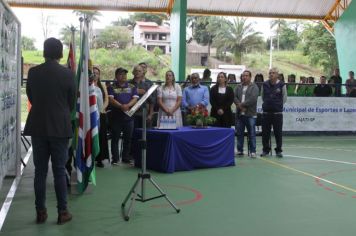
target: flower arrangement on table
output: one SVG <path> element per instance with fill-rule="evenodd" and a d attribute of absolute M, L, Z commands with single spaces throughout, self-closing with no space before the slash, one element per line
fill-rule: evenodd
<path fill-rule="evenodd" d="M 191 113 L 187 115 L 186 120 L 188 124 L 193 126 L 194 127 L 207 127 L 208 125 L 212 125 L 216 122 L 216 118 L 209 116 L 209 113 L 205 106 L 201 105 L 198 105 L 191 109 Z"/>

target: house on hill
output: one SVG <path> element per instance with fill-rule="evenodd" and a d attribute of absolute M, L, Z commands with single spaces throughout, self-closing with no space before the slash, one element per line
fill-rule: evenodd
<path fill-rule="evenodd" d="M 209 66 L 209 61 L 208 46 L 205 46 L 198 44 L 196 40 L 188 40 L 187 45 L 186 52 L 187 50 L 186 57 L 186 63 L 187 65 L 196 66 Z M 210 48 L 210 56 L 212 56 L 216 54 L 216 48 Z"/>
<path fill-rule="evenodd" d="M 136 24 L 134 28 L 134 44 L 143 46 L 146 50 L 151 51 L 156 47 L 160 48 L 163 52 L 165 54 L 169 54 L 171 53 L 171 49 L 170 45 L 171 43 L 170 28 L 167 26 L 159 26 L 157 23 L 153 22 L 148 22 L 136 21 Z"/>

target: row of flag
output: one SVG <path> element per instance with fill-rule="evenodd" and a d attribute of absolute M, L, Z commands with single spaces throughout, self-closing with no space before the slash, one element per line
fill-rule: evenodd
<path fill-rule="evenodd" d="M 69 53 L 67 63 L 68 67 L 76 74 L 75 78 L 77 87 L 77 99 L 75 109 L 72 113 L 72 120 L 74 132 L 72 143 L 72 147 L 74 151 L 75 160 L 74 160 L 77 177 L 77 187 L 79 193 L 83 193 L 86 189 L 90 180 L 94 185 L 96 184 L 95 175 L 95 159 L 98 155 L 100 150 L 99 143 L 99 122 L 100 118 L 94 91 L 94 84 L 89 82 L 89 77 L 92 72 L 89 50 L 89 20 L 84 20 L 81 31 L 80 56 L 77 71 L 76 70 L 75 45 L 74 42 L 74 31 L 72 34 L 71 42 L 69 48 Z"/>

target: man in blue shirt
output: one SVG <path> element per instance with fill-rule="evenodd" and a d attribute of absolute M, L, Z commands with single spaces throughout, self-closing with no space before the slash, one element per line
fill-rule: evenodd
<path fill-rule="evenodd" d="M 191 78 L 191 85 L 187 87 L 183 90 L 183 102 L 182 100 L 183 110 L 188 114 L 190 113 L 193 108 L 199 105 L 206 107 L 209 105 L 209 91 L 207 87 L 203 85 L 200 85 L 200 81 L 199 74 L 197 73 L 193 73 L 190 78 Z"/>
<path fill-rule="evenodd" d="M 112 162 L 113 165 L 117 165 L 119 160 L 118 142 L 120 137 L 121 131 L 123 134 L 123 141 L 122 162 L 126 163 L 130 163 L 129 151 L 131 146 L 131 140 L 134 127 L 134 122 L 133 117 L 127 116 L 124 112 L 128 111 L 137 101 L 139 97 L 135 86 L 127 82 L 127 70 L 123 68 L 118 68 L 115 72 L 115 76 L 116 80 L 112 87 L 108 88 L 109 101 L 112 108 L 111 115 L 112 119 L 111 120 L 112 138 L 111 142 Z"/>

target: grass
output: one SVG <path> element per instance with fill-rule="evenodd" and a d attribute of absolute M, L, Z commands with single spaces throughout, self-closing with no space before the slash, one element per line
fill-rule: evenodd
<path fill-rule="evenodd" d="M 278 68 L 280 72 L 285 75 L 285 77 L 289 74 L 295 74 L 298 78 L 301 76 L 311 76 L 318 77 L 323 74 L 323 70 L 319 67 L 309 66 L 309 57 L 302 55 L 302 51 L 274 51 L 272 55 L 273 57 L 272 66 Z M 254 73 L 263 73 L 266 78 L 269 67 L 270 54 L 267 51 L 263 53 L 252 53 L 244 55 L 243 60 L 247 67 Z"/>
<path fill-rule="evenodd" d="M 141 47 L 137 46 L 131 48 L 120 50 L 112 49 L 108 50 L 103 48 L 91 50 L 91 57 L 94 65 L 98 65 L 102 72 L 102 79 L 113 79 L 115 69 L 119 67 L 123 67 L 129 70 L 128 78 L 132 78 L 131 71 L 133 66 L 140 62 L 146 62 L 149 66 L 148 74 L 147 77 L 153 80 L 163 80 L 166 71 L 171 68 L 171 59 L 170 55 L 161 55 L 157 56 Z M 304 56 L 301 51 L 273 51 L 273 67 L 277 67 L 286 77 L 289 74 L 295 74 L 298 79 L 301 75 L 318 77 L 324 73 L 320 67 L 309 66 L 309 56 Z M 263 73 L 266 78 L 269 67 L 269 62 L 270 58 L 269 51 L 265 51 L 261 53 L 257 52 L 243 55 L 243 63 L 251 70 L 253 74 Z M 39 64 L 43 62 L 42 51 L 23 51 L 24 63 L 33 64 Z M 66 64 L 66 59 L 68 55 L 68 50 L 64 50 L 63 60 L 61 60 L 61 64 Z M 197 66 L 187 65 L 186 74 L 190 73 L 190 69 Z M 79 59 L 79 52 L 77 52 L 77 59 Z"/>

